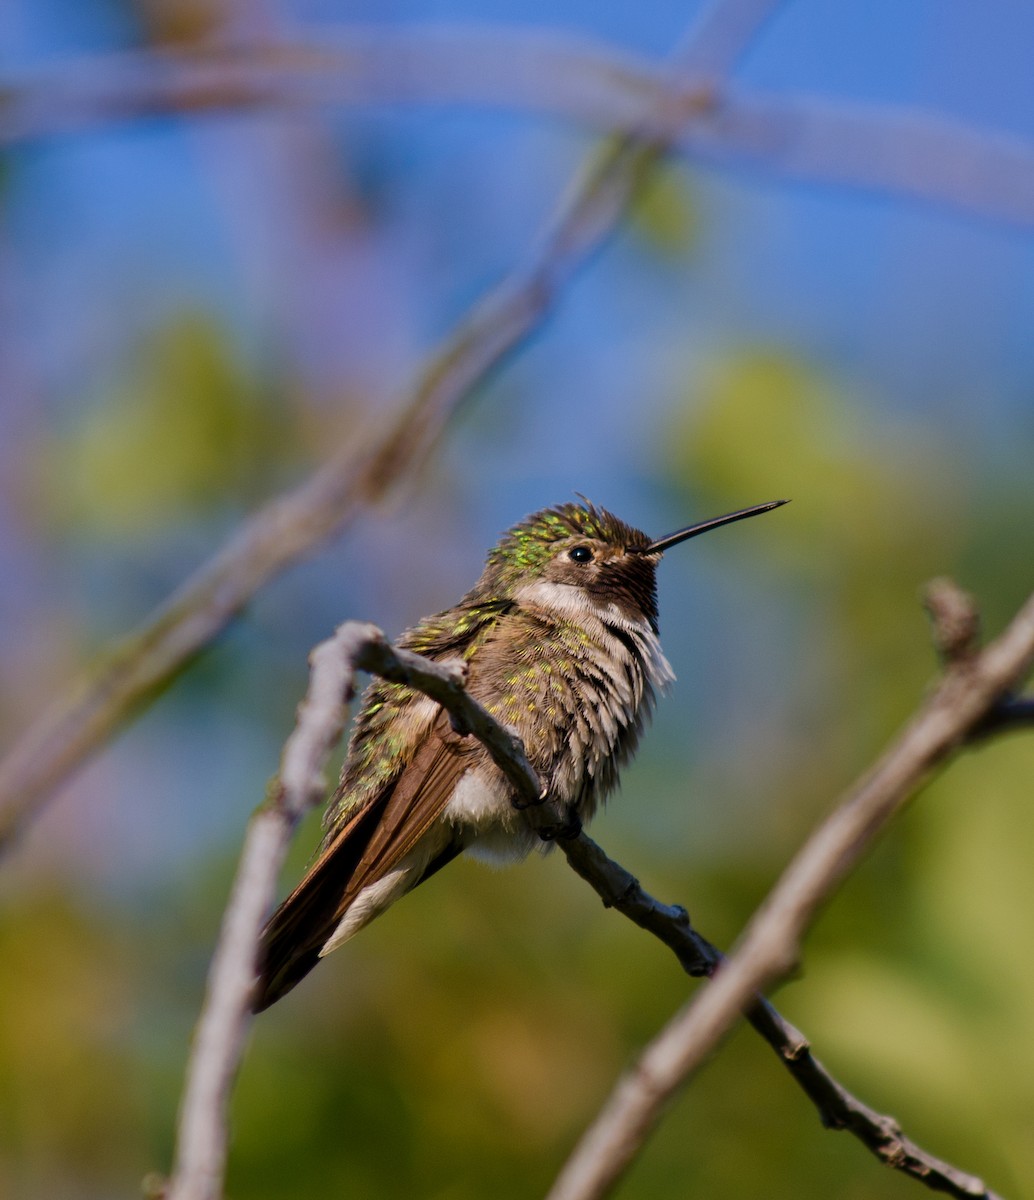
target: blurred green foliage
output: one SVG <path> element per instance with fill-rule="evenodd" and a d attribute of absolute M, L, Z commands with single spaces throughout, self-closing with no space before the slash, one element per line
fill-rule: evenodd
<path fill-rule="evenodd" d="M 51 446 L 41 494 L 56 524 L 75 536 L 89 535 L 118 542 L 129 538 L 140 539 L 184 521 L 220 511 L 241 511 L 288 478 L 298 458 L 297 434 L 270 381 L 255 378 L 239 359 L 219 323 L 201 313 L 185 313 L 165 323 L 138 346 L 120 378 L 95 403 L 85 407 L 71 429 Z"/>
<path fill-rule="evenodd" d="M 645 246 L 666 260 L 683 261 L 696 246 L 701 233 L 700 218 L 689 170 L 678 164 L 664 163 L 646 178 L 632 206 L 628 219 L 631 230 L 642 237 Z"/>
<path fill-rule="evenodd" d="M 148 1166 L 141 1105 L 140 1068 L 128 1030 L 134 1019 L 133 956 L 117 924 L 91 920 L 57 889 L 40 890 L 0 908 L 0 954 L 5 982 L 0 995 L 0 1193 L 8 1196 L 89 1194 L 103 1180 L 125 1180 Z"/>

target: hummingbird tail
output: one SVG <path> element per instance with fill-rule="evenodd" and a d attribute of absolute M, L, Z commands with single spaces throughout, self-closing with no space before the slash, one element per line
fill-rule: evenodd
<path fill-rule="evenodd" d="M 340 922 L 342 900 L 375 831 L 383 806 L 375 802 L 359 812 L 324 850 L 299 884 L 272 915 L 263 932 L 260 945 L 257 977 L 252 999 L 252 1011 L 258 1013 L 269 1007 L 294 987 L 318 962 L 323 949 Z"/>
<path fill-rule="evenodd" d="M 252 1007 L 255 1012 L 263 1011 L 296 985 L 326 954 L 463 849 L 462 842 L 442 815 L 468 765 L 470 751 L 462 737 L 452 731 L 444 712 L 413 758 L 397 779 L 343 821 L 300 883 L 271 917 L 262 936 Z"/>

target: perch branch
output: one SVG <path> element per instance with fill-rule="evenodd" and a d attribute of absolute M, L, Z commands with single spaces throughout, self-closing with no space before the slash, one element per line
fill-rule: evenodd
<path fill-rule="evenodd" d="M 273 901 L 279 873 L 293 832 L 302 816 L 324 799 L 327 789 L 323 773 L 328 755 L 341 736 L 356 669 L 370 671 L 420 690 L 447 708 L 458 730 L 476 735 L 511 781 L 539 828 L 549 832 L 562 818 L 552 813 L 520 742 L 465 691 L 461 666 L 435 663 L 409 651 L 390 647 L 381 631 L 370 625 L 350 621 L 312 652 L 309 690 L 299 708 L 296 728 L 284 746 L 278 782 L 249 825 L 235 881 L 223 920 L 188 1067 L 180 1114 L 175 1163 L 165 1200 L 218 1200 L 222 1189 L 228 1141 L 227 1107 L 251 1019 L 250 1002 L 261 928 Z"/>
<path fill-rule="evenodd" d="M 299 710 L 298 725 L 285 747 L 278 786 L 251 823 L 214 959 L 184 1091 L 174 1174 L 167 1200 L 213 1200 L 219 1195 L 227 1144 L 226 1109 L 250 1020 L 250 996 L 262 920 L 272 903 L 278 873 L 292 832 L 301 816 L 323 798 L 326 788 L 322 773 L 328 753 L 339 736 L 355 670 L 362 669 L 418 689 L 447 709 L 457 729 L 476 735 L 513 784 L 527 811 L 527 818 L 545 837 L 552 837 L 564 817 L 547 802 L 541 803 L 541 788 L 519 741 L 465 691 L 462 668 L 449 663 L 436 663 L 390 645 L 374 626 L 351 622 L 313 652 L 310 690 Z M 933 1157 L 905 1138 L 892 1118 L 880 1115 L 853 1096 L 815 1059 L 805 1038 L 766 1001 L 756 1000 L 747 1017 L 815 1105 L 825 1126 L 848 1129 L 884 1161 L 925 1181 L 944 1180 L 943 1189 L 958 1197 L 993 1196 L 973 1189 L 972 1178 Z M 693 929 L 684 908 L 664 905 L 645 892 L 635 878 L 582 833 L 559 842 L 573 869 L 611 906 L 670 947 L 689 975 L 710 975 L 722 960 L 718 950 Z"/>
<path fill-rule="evenodd" d="M 1030 597 L 1004 632 L 980 652 L 955 653 L 936 688 L 899 736 L 804 844 L 748 925 L 736 949 L 706 987 L 670 1021 L 621 1080 L 559 1175 L 548 1200 L 593 1200 L 606 1195 L 652 1132 L 676 1090 L 697 1070 L 758 995 L 791 972 L 798 962 L 803 937 L 816 915 L 909 797 L 963 744 L 1034 664 L 1034 596 Z M 923 1166 L 911 1171 L 908 1152 L 888 1159 L 934 1188 L 962 1196 L 991 1196 L 981 1181 Z M 934 601 L 935 638 L 940 646 L 953 644 L 944 606 Z"/>

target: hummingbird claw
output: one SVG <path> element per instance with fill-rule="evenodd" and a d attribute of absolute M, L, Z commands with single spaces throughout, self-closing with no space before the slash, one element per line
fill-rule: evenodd
<path fill-rule="evenodd" d="M 543 788 L 535 800 L 531 801 L 526 800 L 515 794 L 511 801 L 512 807 L 518 811 L 524 811 L 531 808 L 540 806 L 548 801 L 550 794 L 547 788 Z"/>

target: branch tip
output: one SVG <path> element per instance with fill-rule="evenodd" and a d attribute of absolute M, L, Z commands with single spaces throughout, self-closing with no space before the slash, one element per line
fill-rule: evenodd
<path fill-rule="evenodd" d="M 932 637 L 938 653 L 947 666 L 960 665 L 970 660 L 979 648 L 980 626 L 979 612 L 974 598 L 949 578 L 941 577 L 933 580 L 924 588 L 923 603 L 932 621 Z"/>

